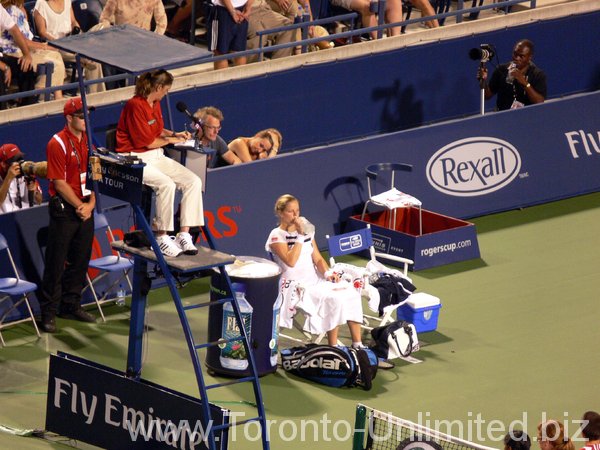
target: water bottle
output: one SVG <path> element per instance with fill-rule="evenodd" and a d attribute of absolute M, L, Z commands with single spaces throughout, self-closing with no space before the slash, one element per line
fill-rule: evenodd
<path fill-rule="evenodd" d="M 304 11 L 302 6 L 299 2 L 298 4 L 298 8 L 297 13 L 294 19 L 294 23 L 298 23 L 302 22 L 304 13 Z"/>
<path fill-rule="evenodd" d="M 369 6 L 369 11 L 372 13 L 377 14 L 379 9 L 379 4 L 378 0 L 371 0 Z"/>
<path fill-rule="evenodd" d="M 124 306 L 125 304 L 126 291 L 122 288 L 120 288 L 117 292 L 115 303 L 118 306 Z"/>
<path fill-rule="evenodd" d="M 314 234 L 315 230 L 315 226 L 304 217 L 302 216 L 298 218 L 302 226 L 304 234 L 309 235 Z"/>
<path fill-rule="evenodd" d="M 280 292 L 273 306 L 272 336 L 269 345 L 270 351 L 271 349 L 270 360 L 271 366 L 273 367 L 277 366 L 278 346 L 279 326 L 278 325 L 280 313 L 281 306 L 283 301 L 283 296 L 281 292 Z"/>
<path fill-rule="evenodd" d="M 309 5 L 306 3 L 305 3 L 303 8 L 301 17 L 303 22 L 309 22 L 310 20 L 310 14 Z"/>
<path fill-rule="evenodd" d="M 224 343 L 219 345 L 220 351 L 220 362 L 223 368 L 234 370 L 244 370 L 248 368 L 248 361 L 245 346 L 241 340 L 237 340 Z M 250 342 L 252 313 L 253 309 L 246 299 L 245 294 L 245 285 L 238 283 L 233 283 L 232 285 L 239 308 L 242 321 L 249 342 Z M 237 324 L 231 302 L 227 302 L 223 306 L 222 339 L 228 339 L 241 336 L 241 331 Z"/>
<path fill-rule="evenodd" d="M 508 70 L 506 78 L 506 83 L 511 84 L 513 83 L 514 78 L 510 72 L 516 68 L 516 64 L 513 62 L 512 61 L 508 67 Z"/>

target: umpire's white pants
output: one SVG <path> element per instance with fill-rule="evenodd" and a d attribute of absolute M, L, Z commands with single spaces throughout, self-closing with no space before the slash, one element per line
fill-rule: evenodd
<path fill-rule="evenodd" d="M 143 173 L 143 183 L 149 186 L 154 190 L 156 198 L 156 210 L 152 225 L 156 231 L 174 231 L 174 205 L 176 189 L 180 189 L 183 193 L 180 212 L 180 224 L 183 228 L 204 225 L 202 194 L 202 180 L 191 171 L 176 161 L 164 155 L 164 149 L 160 148 L 140 153 L 133 153 L 146 163 Z"/>

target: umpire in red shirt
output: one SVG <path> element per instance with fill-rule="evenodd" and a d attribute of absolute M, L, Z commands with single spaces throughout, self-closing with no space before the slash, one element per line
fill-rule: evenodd
<path fill-rule="evenodd" d="M 91 252 L 94 235 L 94 217 L 95 195 L 85 187 L 88 164 L 88 145 L 81 97 L 68 99 L 64 107 L 65 127 L 51 138 L 47 145 L 47 152 L 49 188 L 49 215 L 48 244 L 45 256 L 45 265 L 42 283 L 38 297 L 42 315 L 41 328 L 48 333 L 57 332 L 55 316 L 86 322 L 95 322 L 95 317 L 83 310 L 80 304 Z"/>

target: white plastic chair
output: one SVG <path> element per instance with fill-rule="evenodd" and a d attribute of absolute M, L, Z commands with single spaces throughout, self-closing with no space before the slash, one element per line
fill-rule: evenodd
<path fill-rule="evenodd" d="M 368 252 L 368 256 L 370 260 L 370 265 L 376 267 L 378 271 L 394 272 L 394 270 L 388 268 L 381 263 L 378 258 L 394 261 L 402 264 L 402 270 L 398 272 L 405 278 L 412 282 L 408 274 L 409 265 L 414 264 L 412 260 L 394 255 L 378 252 L 374 248 L 370 225 L 368 223 L 365 228 L 358 230 L 338 235 L 330 236 L 326 235 L 330 258 L 329 262 L 331 267 L 334 267 L 336 263 L 335 258 L 341 256 L 363 252 Z M 367 314 L 363 314 L 363 328 L 370 330 L 375 327 L 370 326 L 370 322 L 375 322 L 378 327 L 393 322 L 392 315 L 404 302 L 386 308 L 383 317 L 378 317 Z"/>
<path fill-rule="evenodd" d="M 118 300 L 118 295 L 114 292 L 114 288 L 120 284 L 122 280 L 126 281 L 129 287 L 129 291 L 132 292 L 132 285 L 128 274 L 133 266 L 133 261 L 128 258 L 121 256 L 122 255 L 114 250 L 117 254 L 112 254 L 91 259 L 89 263 L 89 267 L 100 271 L 101 273 L 92 280 L 88 273 L 86 275 L 88 286 L 93 296 L 103 321 L 106 321 L 101 305 L 107 302 Z M 101 213 L 95 213 L 95 231 L 96 237 L 104 235 L 109 244 L 114 241 L 114 236 L 105 215 Z M 95 287 L 97 283 L 111 273 L 120 273 L 121 275 L 107 287 L 102 296 L 99 297 Z"/>
<path fill-rule="evenodd" d="M 397 275 L 402 276 L 412 283 L 412 281 L 408 275 L 408 269 L 410 265 L 415 263 L 412 260 L 394 255 L 376 252 L 373 243 L 370 225 L 368 223 L 365 228 L 355 231 L 333 236 L 326 235 L 330 257 L 330 266 L 334 267 L 336 263 L 335 257 L 352 254 L 365 251 L 368 252 L 369 262 L 367 265 L 367 277 L 372 268 L 379 272 L 393 273 Z M 383 316 L 379 317 L 363 313 L 363 321 L 362 328 L 368 330 L 394 322 L 393 314 L 396 310 L 407 302 L 408 298 L 406 300 L 395 305 L 391 305 L 385 308 Z M 387 268 L 376 258 L 391 260 L 402 264 L 402 271 Z M 421 363 L 421 360 L 411 355 L 405 357 L 401 356 L 400 358 L 412 364 Z M 370 325 L 374 322 L 374 326 Z"/>
<path fill-rule="evenodd" d="M 402 163 L 378 163 L 370 165 L 365 168 L 367 179 L 368 194 L 369 198 L 365 203 L 360 220 L 364 220 L 369 203 L 379 206 L 387 208 L 391 211 L 388 222 L 388 228 L 395 229 L 397 208 L 415 207 L 419 207 L 419 235 L 422 235 L 422 203 L 417 198 L 398 190 L 395 186 L 395 177 L 397 172 L 412 172 L 413 165 Z M 378 178 L 384 172 L 390 172 L 390 182 L 389 189 L 382 192 L 377 193 L 374 186 Z"/>
<path fill-rule="evenodd" d="M 16 301 L 13 301 L 11 305 L 4 311 L 0 317 L 0 341 L 2 346 L 6 345 L 1 333 L 1 330 L 20 323 L 32 321 L 37 335 L 40 338 L 40 333 L 27 296 L 38 288 L 36 284 L 25 280 L 20 277 L 9 247 L 6 238 L 0 233 L 0 252 L 6 251 L 14 277 L 0 278 L 0 304 L 15 297 L 20 298 Z M 23 303 L 25 303 L 29 316 L 24 318 L 6 323 L 3 322 L 9 314 Z"/>

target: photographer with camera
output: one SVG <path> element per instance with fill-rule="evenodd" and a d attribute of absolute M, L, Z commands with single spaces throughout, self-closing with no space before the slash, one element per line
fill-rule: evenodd
<path fill-rule="evenodd" d="M 42 192 L 34 173 L 24 172 L 28 169 L 22 169 L 24 156 L 17 145 L 8 143 L 0 146 L 0 213 L 6 213 L 41 204 L 42 200 Z M 42 167 L 43 163 L 33 163 L 27 162 L 29 167 L 33 164 Z"/>
<path fill-rule="evenodd" d="M 67 100 L 64 106 L 65 127 L 51 138 L 47 145 L 49 192 L 49 212 L 48 243 L 45 255 L 45 264 L 42 284 L 38 292 L 38 297 L 42 316 L 41 327 L 43 331 L 50 333 L 56 332 L 55 316 L 91 323 L 95 322 L 94 316 L 83 310 L 80 303 L 91 253 L 94 234 L 94 209 L 96 201 L 94 193 L 86 188 L 86 180 L 88 168 L 88 145 L 82 100 L 78 97 Z"/>
<path fill-rule="evenodd" d="M 511 62 L 499 65 L 495 69 L 488 84 L 488 71 L 484 64 L 480 66 L 477 76 L 478 80 L 483 83 L 485 90 L 485 98 L 488 99 L 497 94 L 496 110 L 503 110 L 513 109 L 544 102 L 547 93 L 546 74 L 532 63 L 534 52 L 534 45 L 530 40 L 524 39 L 517 42 L 514 47 Z"/>

